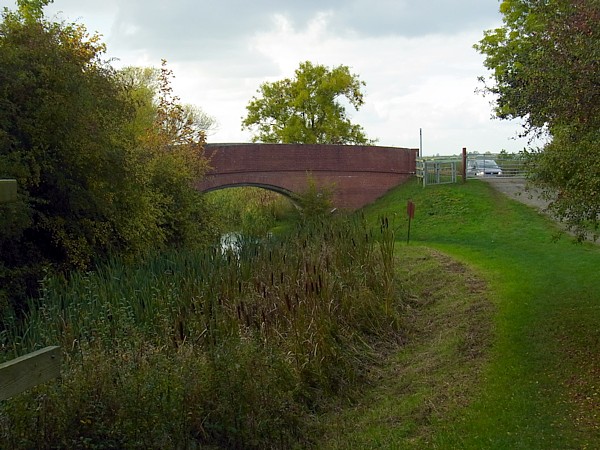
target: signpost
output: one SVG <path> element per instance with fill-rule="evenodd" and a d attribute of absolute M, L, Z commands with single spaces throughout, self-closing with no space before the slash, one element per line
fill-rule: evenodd
<path fill-rule="evenodd" d="M 0 179 L 0 203 L 11 202 L 17 200 L 17 184 L 16 180 L 12 179 Z"/>
<path fill-rule="evenodd" d="M 414 217 L 415 209 L 415 205 L 410 199 L 407 204 L 407 214 L 409 219 L 408 223 L 408 227 L 407 244 L 409 243 L 410 239 L 411 222 Z"/>
<path fill-rule="evenodd" d="M 466 181 L 467 160 L 467 150 L 468 149 L 464 148 L 462 150 L 462 168 L 461 172 L 462 178 L 462 183 L 465 183 Z"/>

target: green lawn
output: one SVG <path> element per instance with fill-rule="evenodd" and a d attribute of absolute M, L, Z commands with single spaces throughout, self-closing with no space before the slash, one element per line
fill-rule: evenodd
<path fill-rule="evenodd" d="M 372 378 L 372 382 L 355 406 L 341 410 L 324 418 L 325 435 L 322 446 L 334 448 L 551 449 L 600 448 L 600 247 L 590 243 L 574 244 L 568 235 L 556 240 L 558 229 L 548 218 L 531 208 L 509 199 L 480 180 L 472 180 L 465 184 L 421 187 L 415 182 L 399 187 L 365 210 L 367 218 L 374 221 L 382 214 L 395 217 L 401 273 L 409 293 L 407 307 L 410 333 L 405 345 L 388 357 Z M 406 245 L 406 203 L 410 198 L 416 205 L 410 244 Z M 410 302 L 419 303 L 419 308 L 412 308 Z"/>

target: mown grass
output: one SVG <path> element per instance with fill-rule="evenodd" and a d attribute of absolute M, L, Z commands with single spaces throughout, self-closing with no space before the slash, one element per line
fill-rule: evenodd
<path fill-rule="evenodd" d="M 566 236 L 556 242 L 557 226 L 545 216 L 496 192 L 486 183 L 474 180 L 464 184 L 423 188 L 415 184 L 399 187 L 366 210 L 367 216 L 373 217 L 384 212 L 397 217 L 399 241 L 405 240 L 407 199 L 416 203 L 416 216 L 412 225 L 410 249 L 399 250 L 426 254 L 434 248 L 466 265 L 485 281 L 487 287 L 479 294 L 491 300 L 494 313 L 488 317 L 487 328 L 493 332 L 488 349 L 486 338 L 475 344 L 483 353 L 478 356 L 481 366 L 469 360 L 462 361 L 456 348 L 444 359 L 438 359 L 451 345 L 454 335 L 443 336 L 445 327 L 452 327 L 458 335 L 470 324 L 481 330 L 481 315 L 464 314 L 453 324 L 447 321 L 437 322 L 437 312 L 427 319 L 441 330 L 427 350 L 410 345 L 391 358 L 383 380 L 366 393 L 366 411 L 359 407 L 328 419 L 330 429 L 348 430 L 348 425 L 356 421 L 356 411 L 364 411 L 358 416 L 369 418 L 353 430 L 351 444 L 346 444 L 340 435 L 329 435 L 324 444 L 334 448 L 464 448 L 533 449 L 600 448 L 600 306 L 599 247 L 589 243 L 576 245 Z M 451 291 L 441 297 L 439 308 L 455 308 L 460 317 L 463 295 L 455 295 Z M 417 373 L 408 383 L 408 396 L 402 390 L 407 378 L 390 376 L 400 362 L 401 371 Z M 437 274 L 428 275 L 434 283 L 448 276 L 441 268 Z M 430 359 L 439 361 L 439 365 L 420 370 Z M 456 375 L 461 381 L 468 389 L 456 391 Z M 432 330 L 422 329 L 422 339 L 431 338 Z M 429 283 L 424 279 L 418 295 L 422 296 Z"/>

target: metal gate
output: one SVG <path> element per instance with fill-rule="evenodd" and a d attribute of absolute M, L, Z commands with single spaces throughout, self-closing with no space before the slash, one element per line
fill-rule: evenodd
<path fill-rule="evenodd" d="M 435 184 L 443 184 L 456 183 L 457 179 L 457 170 L 461 163 L 460 159 L 439 159 L 418 159 L 416 165 L 416 174 L 418 178 L 422 179 L 423 186 Z"/>
<path fill-rule="evenodd" d="M 521 154 L 513 154 L 469 153 L 466 159 L 466 178 L 497 177 L 514 177 L 523 178 L 527 176 L 529 160 Z M 462 178 L 463 169 L 462 156 L 448 156 L 444 157 L 418 158 L 416 164 L 416 176 L 422 180 L 423 186 L 455 183 Z"/>

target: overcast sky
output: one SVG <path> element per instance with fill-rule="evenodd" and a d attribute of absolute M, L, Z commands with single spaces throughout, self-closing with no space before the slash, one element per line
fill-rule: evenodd
<path fill-rule="evenodd" d="M 182 102 L 196 105 L 217 120 L 219 129 L 209 136 L 209 142 L 249 142 L 251 133 L 240 130 L 245 108 L 261 83 L 291 77 L 302 60 L 329 66 L 346 65 L 365 82 L 365 103 L 360 111 L 349 110 L 350 120 L 363 126 L 368 137 L 377 139 L 380 146 L 419 147 L 419 128 L 423 129 L 423 155 L 459 153 L 462 146 L 471 151 L 518 151 L 528 144 L 524 139 L 516 139 L 521 124 L 492 119 L 490 100 L 475 92 L 481 85 L 476 78 L 486 74 L 482 57 L 472 47 L 483 35 L 483 31 L 501 25 L 498 0 L 130 0 L 57 0 L 45 10 L 48 17 L 80 22 L 102 35 L 115 67 L 134 65 L 159 67 L 163 57 L 177 76 L 172 85 Z M 14 0 L 0 0 L 13 8 Z"/>

